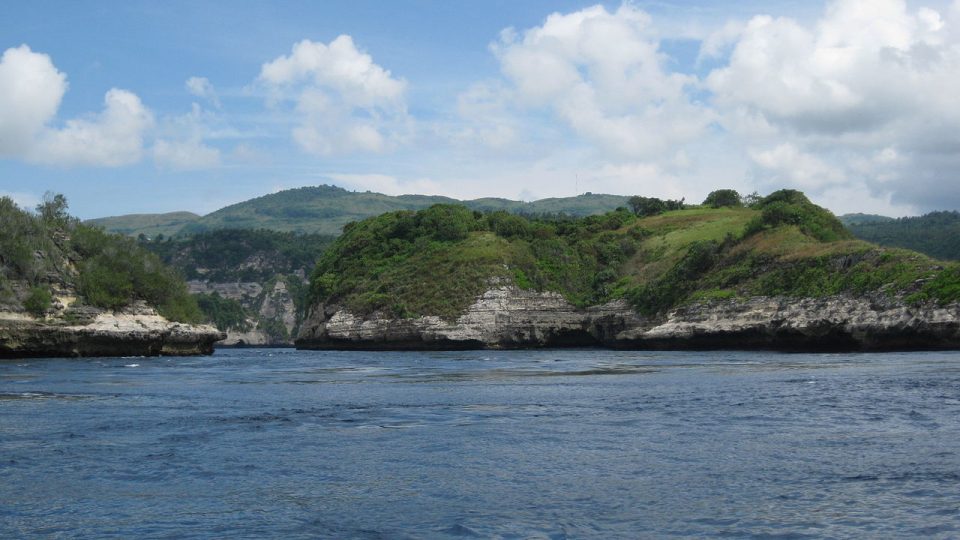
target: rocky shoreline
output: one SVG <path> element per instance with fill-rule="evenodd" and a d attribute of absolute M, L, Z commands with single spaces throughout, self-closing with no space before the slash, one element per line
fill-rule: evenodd
<path fill-rule="evenodd" d="M 489 289 L 454 322 L 430 316 L 400 320 L 376 314 L 363 318 L 335 306 L 316 305 L 302 326 L 296 345 L 299 349 L 424 350 L 491 349 L 592 346 L 626 349 L 762 349 L 792 351 L 873 351 L 947 349 L 960 348 L 960 304 L 911 306 L 899 299 L 880 294 L 862 297 L 838 296 L 815 298 L 762 297 L 713 301 L 685 306 L 652 318 L 639 314 L 623 300 L 579 310 L 557 293 L 529 291 L 508 286 Z"/>
<path fill-rule="evenodd" d="M 226 336 L 212 326 L 183 324 L 172 322 L 158 315 L 153 310 L 138 310 L 115 313 L 105 312 L 97 314 L 89 320 L 72 323 L 62 319 L 37 319 L 18 313 L 0 311 L 0 358 L 73 357 L 115 356 L 180 356 L 213 354 L 213 344 Z"/>

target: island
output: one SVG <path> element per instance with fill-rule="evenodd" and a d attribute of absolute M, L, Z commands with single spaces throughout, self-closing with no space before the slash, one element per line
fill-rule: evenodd
<path fill-rule="evenodd" d="M 814 204 L 801 192 L 783 189 L 764 197 L 744 197 L 732 190 L 716 190 L 700 206 L 639 196 L 629 199 L 629 207 L 582 219 L 557 215 L 528 218 L 503 212 L 478 212 L 459 205 L 439 204 L 423 210 L 393 212 L 347 225 L 343 234 L 322 256 L 311 278 L 308 312 L 295 344 L 301 349 L 457 349 L 595 346 L 635 349 L 751 349 L 834 351 L 952 349 L 960 346 L 960 267 L 908 250 L 882 247 L 856 239 L 832 213 Z"/>

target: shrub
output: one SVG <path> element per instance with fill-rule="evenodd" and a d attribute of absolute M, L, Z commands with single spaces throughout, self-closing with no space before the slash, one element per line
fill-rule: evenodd
<path fill-rule="evenodd" d="M 739 207 L 744 204 L 740 195 L 736 190 L 730 189 L 723 189 L 710 192 L 702 204 L 713 208 L 728 207 Z"/>
<path fill-rule="evenodd" d="M 195 300 L 206 319 L 222 331 L 234 330 L 245 331 L 250 330 L 247 321 L 247 315 L 241 304 L 235 300 L 221 297 L 218 293 L 200 294 L 194 295 Z"/>
<path fill-rule="evenodd" d="M 50 292 L 46 287 L 39 286 L 35 286 L 31 288 L 29 293 L 23 304 L 25 309 L 34 316 L 38 318 L 42 317 L 52 305 L 52 296 Z"/>
<path fill-rule="evenodd" d="M 745 233 L 748 236 L 766 228 L 772 228 L 783 225 L 795 225 L 806 234 L 818 240 L 826 242 L 851 238 L 852 236 L 838 219 L 832 213 L 814 204 L 801 192 L 794 190 L 780 190 L 767 196 L 755 207 L 761 210 L 761 214 L 746 224 Z"/>

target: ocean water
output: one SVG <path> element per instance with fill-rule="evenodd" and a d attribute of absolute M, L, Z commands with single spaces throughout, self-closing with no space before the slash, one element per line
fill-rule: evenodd
<path fill-rule="evenodd" d="M 950 352 L 887 354 L 782 354 L 763 352 L 634 352 L 595 350 L 482 351 L 421 353 L 218 350 L 213 357 L 0 361 L 0 538 L 658 538 L 681 537 L 784 538 L 955 538 L 960 536 L 960 354 Z"/>

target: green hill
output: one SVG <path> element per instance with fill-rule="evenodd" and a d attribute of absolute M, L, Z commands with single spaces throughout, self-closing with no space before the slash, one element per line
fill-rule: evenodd
<path fill-rule="evenodd" d="M 960 297 L 960 270 L 954 265 L 945 270 L 937 262 L 911 251 L 883 248 L 853 238 L 832 213 L 814 205 L 800 192 L 784 190 L 771 194 L 750 207 L 688 208 L 642 217 L 623 210 L 578 219 L 530 219 L 501 212 L 483 215 L 458 205 L 438 205 L 417 212 L 398 211 L 350 225 L 320 260 L 311 280 L 312 302 L 343 306 L 357 314 L 381 313 L 399 317 L 438 315 L 452 320 L 492 283 L 513 284 L 521 288 L 559 292 L 576 306 L 596 305 L 622 297 L 643 313 L 657 313 L 686 302 L 737 297 L 766 296 L 813 297 L 841 294 L 861 295 L 871 293 L 906 295 L 910 302 L 931 299 L 950 301 Z"/>
<path fill-rule="evenodd" d="M 851 214 L 845 214 L 837 217 L 846 226 L 857 225 L 869 223 L 886 222 L 890 222 L 896 219 L 886 216 L 874 214 L 853 213 Z"/>
<path fill-rule="evenodd" d="M 628 197 L 588 193 L 575 197 L 545 199 L 529 203 L 496 198 L 487 198 L 465 201 L 439 196 L 411 195 L 392 196 L 370 192 L 352 192 L 338 187 L 325 185 L 287 190 L 231 205 L 202 217 L 187 213 L 120 216 L 89 221 L 112 232 L 136 236 L 143 234 L 153 239 L 158 235 L 190 234 L 219 229 L 265 229 L 290 232 L 338 235 L 345 224 L 389 212 L 401 210 L 420 210 L 436 204 L 462 204 L 479 211 L 503 210 L 527 215 L 562 214 L 573 216 L 583 216 L 603 213 L 627 204 Z"/>
<path fill-rule="evenodd" d="M 131 236 L 136 236 L 143 234 L 148 237 L 153 238 L 160 235 L 169 236 L 177 234 L 184 226 L 197 220 L 200 216 L 190 212 L 184 211 L 160 214 L 134 214 L 93 219 L 86 221 L 87 224 L 101 227 L 110 232 Z"/>
<path fill-rule="evenodd" d="M 950 260 L 960 260 L 960 213 L 953 211 L 941 211 L 915 217 L 893 218 L 866 221 L 848 222 L 847 226 L 856 237 L 882 245 L 900 247 L 915 250 L 939 259 Z"/>

